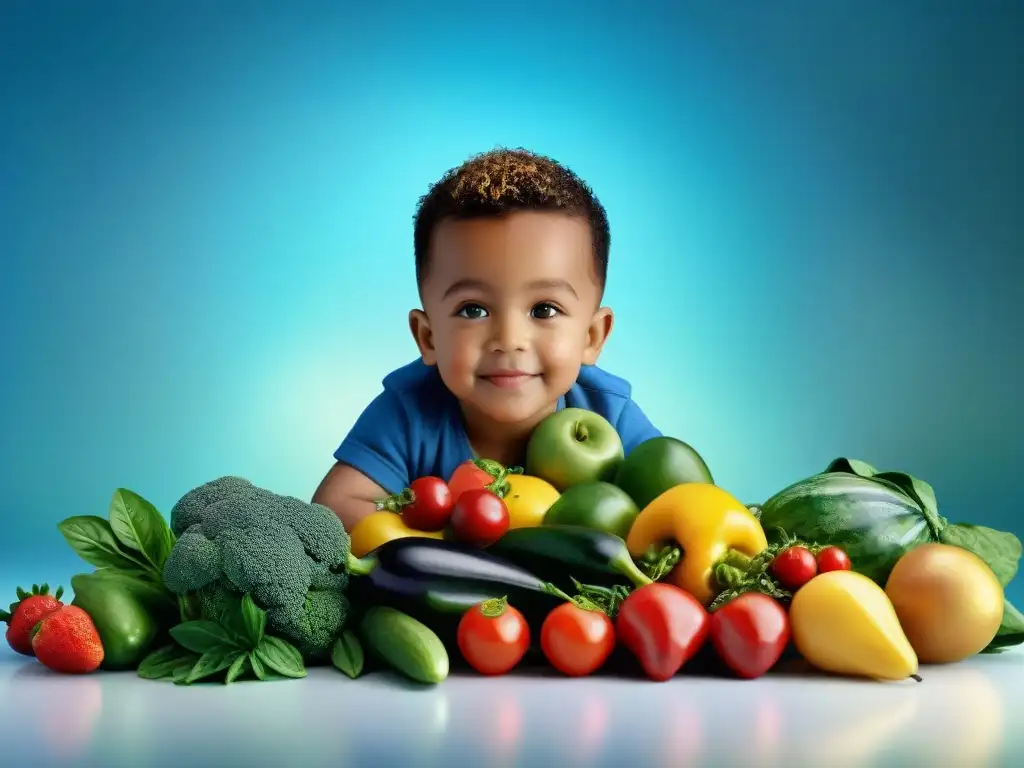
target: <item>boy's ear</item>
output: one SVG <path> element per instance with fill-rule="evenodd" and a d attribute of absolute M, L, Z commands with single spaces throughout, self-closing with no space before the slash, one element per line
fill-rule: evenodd
<path fill-rule="evenodd" d="M 409 327 L 420 353 L 423 362 L 428 365 L 434 365 L 436 361 L 431 330 L 428 317 L 422 310 L 414 309 L 409 312 Z"/>
<path fill-rule="evenodd" d="M 587 337 L 587 343 L 583 355 L 583 364 L 590 365 L 596 364 L 601 351 L 611 332 L 614 322 L 613 311 L 607 307 L 601 307 L 595 313 L 588 328 Z"/>

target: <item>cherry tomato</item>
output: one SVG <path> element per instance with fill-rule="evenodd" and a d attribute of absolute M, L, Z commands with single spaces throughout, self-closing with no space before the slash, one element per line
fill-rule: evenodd
<path fill-rule="evenodd" d="M 830 546 L 821 550 L 817 556 L 817 570 L 821 573 L 838 570 L 852 570 L 852 565 L 851 560 L 845 551 L 838 547 L 834 546 Z"/>
<path fill-rule="evenodd" d="M 592 674 L 604 664 L 614 649 L 616 641 L 614 625 L 609 617 L 600 610 L 589 610 L 572 603 L 564 603 L 550 612 L 545 619 L 541 629 L 541 644 L 544 655 L 555 669 L 569 676 L 582 676 Z"/>
<path fill-rule="evenodd" d="M 457 631 L 457 644 L 464 659 L 479 673 L 487 675 L 502 675 L 513 669 L 522 659 L 530 646 L 530 632 L 528 624 L 522 614 L 502 597 L 482 602 L 469 609 L 460 620 Z"/>
<path fill-rule="evenodd" d="M 448 486 L 440 477 L 426 476 L 415 480 L 408 486 L 413 500 L 401 509 L 401 514 L 407 526 L 415 530 L 426 531 L 437 531 L 443 529 L 452 513 L 453 505 L 452 494 Z"/>
<path fill-rule="evenodd" d="M 773 574 L 784 588 L 795 591 L 805 584 L 817 574 L 817 565 L 814 555 L 804 546 L 792 546 L 783 551 L 776 556 L 772 564 Z"/>
<path fill-rule="evenodd" d="M 477 547 L 487 546 L 497 541 L 509 530 L 510 520 L 508 510 L 503 500 L 489 490 L 481 488 L 464 491 L 455 503 L 450 522 L 453 533 L 457 539 Z"/>
<path fill-rule="evenodd" d="M 448 484 L 454 502 L 458 501 L 463 492 L 474 489 L 480 489 L 494 482 L 496 478 L 475 464 L 473 460 L 467 460 L 457 466 L 449 479 Z"/>
<path fill-rule="evenodd" d="M 756 592 L 747 592 L 733 599 L 711 614 L 709 635 L 717 654 L 737 677 L 744 679 L 757 678 L 771 669 L 779 659 L 789 641 L 791 633 L 789 618 L 785 609 L 770 596 Z"/>

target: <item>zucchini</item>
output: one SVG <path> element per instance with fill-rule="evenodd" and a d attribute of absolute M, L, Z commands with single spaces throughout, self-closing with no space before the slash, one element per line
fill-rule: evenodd
<path fill-rule="evenodd" d="M 651 583 L 651 579 L 644 574 L 633 560 L 622 538 L 613 534 L 581 526 L 565 525 L 545 525 L 538 527 L 524 527 L 511 530 L 488 548 L 488 552 L 525 568 L 567 590 L 572 589 L 572 578 L 584 584 L 608 585 L 622 583 L 636 588 Z"/>
<path fill-rule="evenodd" d="M 853 568 L 883 586 L 897 560 L 910 549 L 920 544 L 939 540 L 941 520 L 932 519 L 913 499 L 893 483 L 876 477 L 868 478 L 845 472 L 827 472 L 796 482 L 760 505 L 760 522 L 770 543 L 779 543 L 785 534 L 816 544 L 839 546 L 850 556 Z"/>
<path fill-rule="evenodd" d="M 445 681 L 449 672 L 449 659 L 447 651 L 438 636 L 428 627 L 414 618 L 394 608 L 383 606 L 376 606 L 367 610 L 360 623 L 360 631 L 363 641 L 368 649 L 394 670 L 417 682 L 435 684 Z"/>

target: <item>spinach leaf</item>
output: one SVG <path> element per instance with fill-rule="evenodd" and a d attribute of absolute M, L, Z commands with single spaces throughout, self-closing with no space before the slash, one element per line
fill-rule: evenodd
<path fill-rule="evenodd" d="M 68 543 L 83 560 L 98 568 L 111 568 L 128 573 L 137 574 L 149 571 L 147 565 L 121 549 L 110 524 L 106 519 L 93 515 L 79 515 L 66 518 L 58 524 L 58 529 Z"/>
<path fill-rule="evenodd" d="M 345 630 L 332 646 L 331 659 L 334 666 L 349 677 L 355 679 L 362 673 L 364 665 L 364 652 L 360 641 L 351 630 Z"/>

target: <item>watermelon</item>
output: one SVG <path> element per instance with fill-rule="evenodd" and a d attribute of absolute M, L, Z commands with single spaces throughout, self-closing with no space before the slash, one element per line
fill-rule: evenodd
<path fill-rule="evenodd" d="M 939 512 L 935 493 L 928 483 L 902 472 L 881 472 L 863 461 L 841 458 L 832 462 L 825 471 L 790 485 L 759 506 L 758 514 L 769 543 L 781 543 L 788 535 L 810 543 L 839 546 L 849 555 L 853 568 L 884 587 L 892 568 L 904 553 L 923 543 L 936 542 L 963 547 L 973 552 L 988 564 L 1004 587 L 1014 578 L 1022 552 L 1021 542 L 1014 534 L 967 523 L 950 524 Z M 1002 647 L 1024 642 L 1024 617 L 1007 601 L 1000 635 L 993 644 Z"/>

